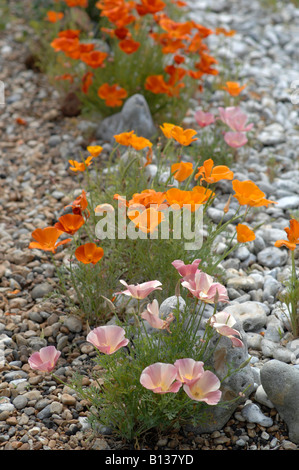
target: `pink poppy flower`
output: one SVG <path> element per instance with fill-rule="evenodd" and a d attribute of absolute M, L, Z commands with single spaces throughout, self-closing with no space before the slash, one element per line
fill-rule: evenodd
<path fill-rule="evenodd" d="M 198 379 L 204 372 L 203 365 L 205 364 L 201 361 L 196 361 L 191 358 L 178 359 L 174 364 L 177 368 L 177 379 L 181 382 L 189 385 Z"/>
<path fill-rule="evenodd" d="M 213 281 L 213 278 L 209 275 L 201 271 L 197 270 L 193 278 L 190 277 L 187 281 L 182 281 L 182 286 L 187 288 L 193 296 L 206 303 L 223 302 L 227 302 L 228 298 L 227 291 L 225 287 L 219 283 Z"/>
<path fill-rule="evenodd" d="M 146 298 L 149 294 L 155 290 L 162 290 L 161 286 L 161 282 L 157 281 L 157 280 L 145 282 L 140 284 L 132 285 L 128 285 L 125 281 L 121 280 L 119 281 L 128 288 L 126 290 L 115 294 L 122 294 L 127 295 L 140 300 Z"/>
<path fill-rule="evenodd" d="M 224 139 L 225 141 L 230 147 L 237 148 L 244 146 L 248 141 L 248 140 L 245 134 L 241 132 L 226 132 L 224 135 Z"/>
<path fill-rule="evenodd" d="M 90 331 L 86 337 L 87 341 L 94 345 L 98 350 L 105 354 L 109 355 L 115 352 L 122 347 L 126 346 L 130 341 L 125 337 L 125 333 L 124 329 L 116 325 L 106 325 L 104 326 L 98 327 Z"/>
<path fill-rule="evenodd" d="M 153 328 L 160 329 L 165 329 L 170 333 L 169 327 L 170 323 L 174 320 L 174 317 L 172 313 L 168 315 L 166 319 L 164 320 L 159 317 L 159 306 L 158 302 L 155 298 L 152 303 L 147 305 L 147 309 L 143 312 L 141 313 L 141 317 L 147 321 Z"/>
<path fill-rule="evenodd" d="M 247 125 L 248 116 L 238 107 L 230 107 L 224 108 L 220 107 L 218 108 L 220 116 L 220 119 L 234 131 L 239 132 L 245 132 L 250 131 L 253 127 L 253 123 Z"/>
<path fill-rule="evenodd" d="M 215 122 L 215 118 L 213 114 L 208 112 L 206 113 L 200 110 L 199 110 L 195 112 L 194 117 L 199 126 L 203 128 Z"/>
<path fill-rule="evenodd" d="M 232 315 L 224 311 L 214 314 L 210 319 L 210 323 L 212 327 L 216 329 L 216 330 L 220 335 L 228 337 L 232 342 L 233 346 L 238 347 L 243 347 L 243 342 L 238 338 L 236 336 L 240 337 L 240 332 L 232 328 L 236 322 Z"/>
<path fill-rule="evenodd" d="M 217 376 L 208 370 L 203 372 L 201 376 L 190 384 L 184 384 L 183 389 L 192 400 L 205 402 L 210 405 L 216 405 L 220 401 L 222 393 L 219 389 L 221 384 Z"/>
<path fill-rule="evenodd" d="M 177 369 L 174 365 L 165 363 L 161 363 L 157 362 L 145 368 L 142 373 L 140 379 L 140 383 L 146 388 L 153 391 L 155 393 L 165 394 L 166 393 L 177 393 L 180 388 L 182 383 L 176 380 L 177 374 Z"/>
<path fill-rule="evenodd" d="M 183 278 L 182 280 L 183 280 L 187 281 L 189 277 L 193 278 L 201 261 L 201 259 L 196 259 L 190 264 L 185 265 L 185 263 L 181 260 L 176 260 L 171 263 Z"/>
<path fill-rule="evenodd" d="M 41 348 L 39 352 L 35 352 L 29 357 L 28 362 L 31 368 L 35 370 L 39 370 L 45 372 L 50 372 L 54 369 L 57 362 L 61 354 L 61 352 L 57 350 L 54 346 L 46 346 L 48 347 Z"/>

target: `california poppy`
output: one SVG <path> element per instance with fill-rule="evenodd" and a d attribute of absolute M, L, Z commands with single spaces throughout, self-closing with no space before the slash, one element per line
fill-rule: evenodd
<path fill-rule="evenodd" d="M 196 133 L 198 132 L 192 129 L 185 129 L 185 131 L 182 127 L 178 126 L 174 126 L 171 130 L 171 136 L 179 143 L 184 146 L 188 146 L 189 145 L 193 142 L 199 139 L 193 138 Z"/>
<path fill-rule="evenodd" d="M 229 180 L 233 179 L 234 174 L 227 166 L 223 165 L 219 165 L 214 167 L 214 163 L 212 159 L 208 159 L 202 164 L 204 165 L 198 168 L 198 172 L 195 176 L 195 180 L 201 177 L 201 180 L 205 181 L 208 183 L 212 184 L 224 179 Z"/>
<path fill-rule="evenodd" d="M 176 163 L 171 166 L 171 173 L 175 173 L 173 176 L 175 180 L 179 181 L 180 182 L 184 181 L 192 174 L 193 170 L 193 166 L 191 162 L 178 162 L 180 163 Z"/>
<path fill-rule="evenodd" d="M 107 53 L 101 51 L 97 51 L 91 50 L 93 51 L 82 53 L 80 56 L 80 60 L 81 60 L 89 66 L 93 68 L 98 68 L 103 66 L 103 63 L 105 59 L 108 55 Z"/>
<path fill-rule="evenodd" d="M 165 192 L 158 192 L 152 189 L 147 189 L 140 192 L 142 193 L 134 193 L 132 199 L 130 199 L 128 204 L 130 207 L 135 206 L 143 206 L 144 208 L 148 208 L 152 205 L 156 205 L 158 209 L 160 205 L 164 203 L 165 199 Z"/>
<path fill-rule="evenodd" d="M 101 247 L 97 247 L 95 243 L 87 243 L 83 245 L 80 245 L 75 251 L 75 256 L 77 260 L 85 264 L 91 264 L 89 263 L 95 264 L 103 257 L 104 253 L 103 249 Z"/>
<path fill-rule="evenodd" d="M 258 187 L 255 183 L 249 180 L 244 181 L 234 180 L 232 182 L 232 186 L 236 194 L 234 196 L 238 201 L 240 205 L 247 205 L 252 207 L 256 207 L 267 206 L 271 203 L 277 203 L 277 202 L 270 200 L 265 199 L 265 195 Z"/>
<path fill-rule="evenodd" d="M 88 145 L 87 150 L 91 155 L 91 156 L 95 158 L 95 157 L 99 156 L 103 149 L 104 148 L 98 145 L 94 145 L 96 146 L 89 146 Z"/>
<path fill-rule="evenodd" d="M 174 126 L 174 124 L 168 123 L 163 123 L 163 126 L 160 126 L 161 129 L 163 133 L 166 138 L 170 138 L 172 137 L 171 135 L 171 131 Z"/>
<path fill-rule="evenodd" d="M 124 39 L 119 42 L 118 44 L 120 49 L 127 54 L 131 54 L 135 52 L 139 49 L 140 45 L 140 43 L 129 38 L 128 39 Z"/>
<path fill-rule="evenodd" d="M 246 85 L 240 86 L 239 83 L 235 82 L 232 82 L 228 81 L 227 83 L 226 81 L 226 86 L 222 87 L 225 91 L 226 91 L 232 96 L 238 96 L 243 89 L 245 89 Z"/>
<path fill-rule="evenodd" d="M 117 84 L 109 85 L 108 83 L 104 83 L 103 85 L 99 87 L 98 91 L 98 95 L 100 98 L 105 100 L 105 102 L 106 106 L 113 107 L 118 107 L 122 105 L 122 100 L 127 97 L 128 93 L 127 92 L 124 88 L 122 88 Z"/>
<path fill-rule="evenodd" d="M 70 170 L 76 172 L 78 171 L 83 172 L 87 169 L 86 168 L 90 166 L 92 162 L 93 157 L 91 156 L 89 156 L 84 162 L 80 162 L 73 160 L 69 160 L 70 166 L 71 164 Z"/>
<path fill-rule="evenodd" d="M 237 241 L 240 243 L 244 243 L 252 241 L 256 238 L 254 233 L 248 226 L 239 223 L 236 227 L 237 235 Z"/>
<path fill-rule="evenodd" d="M 143 137 L 139 137 L 135 135 L 134 131 L 129 131 L 131 132 L 124 132 L 120 134 L 116 135 L 114 135 L 115 140 L 120 144 L 126 146 L 131 146 L 136 150 L 140 150 L 147 147 L 151 148 L 152 147 L 152 143 L 147 139 Z"/>
<path fill-rule="evenodd" d="M 145 82 L 145 88 L 155 94 L 164 94 L 162 93 L 168 94 L 169 90 L 169 88 L 163 76 L 164 75 L 150 75 L 152 76 L 148 76 Z"/>
<path fill-rule="evenodd" d="M 40 249 L 46 251 L 50 251 L 53 253 L 55 253 L 58 246 L 68 243 L 71 239 L 66 239 L 61 241 L 57 243 L 58 238 L 62 235 L 63 231 L 60 230 L 55 227 L 47 227 L 45 228 L 38 228 L 32 232 L 32 236 L 36 241 L 29 244 L 29 249 Z"/>
<path fill-rule="evenodd" d="M 287 227 L 284 229 L 287 235 L 287 240 L 277 240 L 274 245 L 277 247 L 285 246 L 286 247 L 291 251 L 295 250 L 297 244 L 299 244 L 299 222 L 295 219 L 291 219 L 290 222 L 290 227 Z"/>
<path fill-rule="evenodd" d="M 136 9 L 139 15 L 142 16 L 148 14 L 154 14 L 164 9 L 166 5 L 162 0 L 141 0 L 141 6 L 140 4 L 136 4 Z"/>
<path fill-rule="evenodd" d="M 55 224 L 54 227 L 63 232 L 65 232 L 71 235 L 75 234 L 80 228 L 84 225 L 85 221 L 82 215 L 76 214 L 66 214 L 62 216 L 61 216 Z"/>
<path fill-rule="evenodd" d="M 69 205 L 64 208 L 71 207 L 72 209 L 73 214 L 83 215 L 82 214 L 82 212 L 86 211 L 88 206 L 88 202 L 87 200 L 86 193 L 83 189 L 82 192 L 70 205 Z M 87 211 L 87 215 L 89 216 L 89 211 Z"/>
<path fill-rule="evenodd" d="M 47 20 L 51 23 L 55 23 L 60 20 L 64 17 L 64 13 L 63 12 L 49 11 L 47 13 Z"/>
<path fill-rule="evenodd" d="M 64 0 L 66 4 L 70 7 L 78 7 L 87 8 L 88 4 L 88 0 Z"/>

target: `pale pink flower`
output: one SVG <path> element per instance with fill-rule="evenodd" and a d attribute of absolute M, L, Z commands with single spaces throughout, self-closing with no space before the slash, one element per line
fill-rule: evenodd
<path fill-rule="evenodd" d="M 187 281 L 182 281 L 182 286 L 187 288 L 191 293 L 193 295 L 200 300 L 206 303 L 227 302 L 228 298 L 227 291 L 225 287 L 219 283 L 213 281 L 213 278 L 209 275 L 201 271 L 197 270 L 193 278 L 190 277 Z"/>
<path fill-rule="evenodd" d="M 57 362 L 61 354 L 61 352 L 57 350 L 54 346 L 46 346 L 48 347 L 41 348 L 39 352 L 35 352 L 29 357 L 28 362 L 31 368 L 35 370 L 38 370 L 46 372 L 50 372 L 54 369 Z"/>
<path fill-rule="evenodd" d="M 105 325 L 94 329 L 89 332 L 86 338 L 87 341 L 94 345 L 97 349 L 103 353 L 108 355 L 112 354 L 122 347 L 126 346 L 130 342 L 125 336 L 125 330 L 117 325 Z"/>
<path fill-rule="evenodd" d="M 217 376 L 208 370 L 203 372 L 201 376 L 190 384 L 184 384 L 183 389 L 192 400 L 205 402 L 210 405 L 216 405 L 220 401 L 222 393 L 219 389 L 221 384 Z"/>
<path fill-rule="evenodd" d="M 210 323 L 212 327 L 216 329 L 216 330 L 220 335 L 228 337 L 232 342 L 233 346 L 239 347 L 243 347 L 243 342 L 238 338 L 236 336 L 240 337 L 240 332 L 232 328 L 236 322 L 232 315 L 224 311 L 214 314 L 210 319 Z"/>
<path fill-rule="evenodd" d="M 157 362 L 145 368 L 142 373 L 140 379 L 140 383 L 146 388 L 156 393 L 164 394 L 167 393 L 177 393 L 180 388 L 182 383 L 176 380 L 177 374 L 177 368 L 171 364 Z"/>
<path fill-rule="evenodd" d="M 247 125 L 248 116 L 238 107 L 229 107 L 225 108 L 219 107 L 218 109 L 219 111 L 220 119 L 234 131 L 239 132 L 245 132 L 250 131 L 253 127 L 253 123 Z"/>
<path fill-rule="evenodd" d="M 155 290 L 162 290 L 161 286 L 161 282 L 157 281 L 157 280 L 145 282 L 140 284 L 132 285 L 128 285 L 125 281 L 121 280 L 119 281 L 128 288 L 126 290 L 115 294 L 122 294 L 127 295 L 140 300 L 146 298 L 149 294 Z"/>
<path fill-rule="evenodd" d="M 188 281 L 189 277 L 193 278 L 201 261 L 201 259 L 196 259 L 190 264 L 185 265 L 185 263 L 181 260 L 176 260 L 171 263 L 183 278 L 182 280 Z"/>
<path fill-rule="evenodd" d="M 152 303 L 147 305 L 147 309 L 143 312 L 141 313 L 141 317 L 147 321 L 153 328 L 160 329 L 164 329 L 168 331 L 170 333 L 169 327 L 170 323 L 174 320 L 174 317 L 172 313 L 168 315 L 166 319 L 164 320 L 159 317 L 159 306 L 158 302 L 155 298 Z"/>
<path fill-rule="evenodd" d="M 201 361 L 196 361 L 191 358 L 178 359 L 174 364 L 177 368 L 177 379 L 181 382 L 189 385 L 198 379 L 202 375 L 204 371 L 203 367 L 204 363 Z"/>
<path fill-rule="evenodd" d="M 215 118 L 213 114 L 211 113 L 206 112 L 206 113 L 200 110 L 199 110 L 195 112 L 194 117 L 196 121 L 200 127 L 205 127 L 215 122 Z"/>
<path fill-rule="evenodd" d="M 230 147 L 237 148 L 244 146 L 248 141 L 248 140 L 245 134 L 241 132 L 236 132 L 230 131 L 232 132 L 226 132 L 224 135 L 224 139 L 225 141 Z"/>

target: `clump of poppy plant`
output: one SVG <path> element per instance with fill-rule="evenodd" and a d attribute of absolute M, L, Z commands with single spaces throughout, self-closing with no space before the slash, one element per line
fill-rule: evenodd
<path fill-rule="evenodd" d="M 76 92 L 86 110 L 97 110 L 105 116 L 117 112 L 127 98 L 135 93 L 142 93 L 147 100 L 153 114 L 164 111 L 162 115 L 172 117 L 178 122 L 184 115 L 188 105 L 188 101 L 195 91 L 202 89 L 205 76 L 218 74 L 217 65 L 218 61 L 210 53 L 205 39 L 212 34 L 221 34 L 192 20 L 174 20 L 172 16 L 183 17 L 187 6 L 184 2 L 173 2 L 158 0 L 139 0 L 135 2 L 123 0 L 114 1 L 108 0 L 100 0 L 91 4 L 86 0 L 62 0 L 55 3 L 55 10 L 47 10 L 45 19 L 49 29 L 49 53 L 52 58 L 54 50 L 54 61 L 48 69 L 49 74 L 54 70 L 56 80 L 60 83 L 63 90 Z M 99 26 L 95 35 L 93 31 L 81 30 L 79 24 L 74 23 L 73 9 L 83 9 L 87 12 L 93 11 L 93 22 L 98 20 Z"/>

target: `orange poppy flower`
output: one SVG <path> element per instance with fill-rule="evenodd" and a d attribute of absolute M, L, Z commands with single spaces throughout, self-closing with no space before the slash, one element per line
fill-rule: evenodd
<path fill-rule="evenodd" d="M 205 53 L 201 53 L 201 60 L 197 63 L 195 65 L 196 69 L 205 74 L 216 75 L 219 73 L 218 70 L 212 68 L 211 65 L 219 63 L 218 62 L 215 58 Z"/>
<path fill-rule="evenodd" d="M 131 39 L 122 39 L 118 44 L 121 50 L 127 54 L 131 54 L 137 51 L 140 46 L 140 43 Z"/>
<path fill-rule="evenodd" d="M 198 208 L 198 206 L 203 204 L 207 202 L 209 198 L 215 194 L 212 191 L 202 187 L 197 186 L 191 191 L 181 190 L 177 188 L 172 188 L 166 192 L 165 196 L 167 201 L 170 206 L 178 206 L 179 209 L 184 207 L 193 212 Z"/>
<path fill-rule="evenodd" d="M 89 146 L 88 145 L 87 150 L 91 155 L 91 156 L 95 158 L 95 157 L 99 156 L 103 149 L 104 148 L 98 145 L 94 145 L 96 146 Z"/>
<path fill-rule="evenodd" d="M 82 80 L 81 89 L 84 94 L 87 94 L 89 89 L 93 82 L 93 73 L 91 72 L 86 72 L 82 78 Z"/>
<path fill-rule="evenodd" d="M 80 30 L 68 29 L 66 30 L 60 31 L 58 34 L 59 38 L 61 38 L 74 39 L 79 38 L 80 32 Z"/>
<path fill-rule="evenodd" d="M 64 0 L 66 4 L 70 7 L 78 7 L 87 8 L 88 4 L 88 0 Z"/>
<path fill-rule="evenodd" d="M 174 126 L 171 130 L 171 136 L 179 143 L 184 146 L 188 146 L 189 145 L 193 142 L 199 139 L 192 137 L 198 132 L 192 129 L 185 129 L 185 131 L 182 127 L 178 126 Z"/>
<path fill-rule="evenodd" d="M 145 88 L 155 94 L 158 94 L 163 93 L 168 94 L 169 92 L 169 88 L 167 84 L 164 79 L 163 75 L 153 75 L 147 77 L 145 83 Z"/>
<path fill-rule="evenodd" d="M 182 23 L 174 21 L 165 15 L 161 16 L 159 22 L 160 27 L 168 33 L 169 37 L 174 38 L 182 39 L 186 38 L 191 34 L 191 30 L 192 30 L 194 26 L 192 21 L 187 21 Z"/>
<path fill-rule="evenodd" d="M 226 29 L 221 27 L 217 27 L 216 29 L 215 27 L 215 34 L 217 35 L 222 34 L 229 37 L 232 36 L 234 36 L 236 32 L 235 30 L 226 30 Z"/>
<path fill-rule="evenodd" d="M 72 211 L 74 215 L 75 214 L 82 215 L 82 211 L 83 212 L 87 209 L 88 205 L 88 202 L 86 197 L 86 193 L 83 189 L 82 192 L 74 201 L 73 201 L 71 205 L 64 206 L 66 207 L 64 208 L 71 207 L 72 207 Z M 88 216 L 90 215 L 88 210 L 87 212 Z"/>
<path fill-rule="evenodd" d="M 297 244 L 299 244 L 299 222 L 295 219 L 291 219 L 290 222 L 290 227 L 287 227 L 284 229 L 287 234 L 287 236 L 288 240 L 277 240 L 274 245 L 277 247 L 286 246 L 289 250 L 294 251 L 295 249 Z"/>
<path fill-rule="evenodd" d="M 240 243 L 244 243 L 249 242 L 255 240 L 255 234 L 248 226 L 239 223 L 236 227 L 237 235 L 237 241 Z"/>
<path fill-rule="evenodd" d="M 226 86 L 222 87 L 222 88 L 226 91 L 232 96 L 238 96 L 242 90 L 246 87 L 246 84 L 242 86 L 238 85 L 240 84 L 236 82 L 226 82 Z"/>
<path fill-rule="evenodd" d="M 195 176 L 196 181 L 200 176 L 202 180 L 208 183 L 212 184 L 224 179 L 229 180 L 233 179 L 234 174 L 227 166 L 223 165 L 219 165 L 214 167 L 214 163 L 212 159 L 208 159 L 202 164 L 204 166 L 198 167 L 198 172 Z"/>
<path fill-rule="evenodd" d="M 93 51 L 82 53 L 80 56 L 80 60 L 87 64 L 89 66 L 93 68 L 96 68 L 103 67 L 103 63 L 105 59 L 108 55 L 108 53 L 97 51 L 91 50 Z"/>
<path fill-rule="evenodd" d="M 74 78 L 73 75 L 72 75 L 68 73 L 58 76 L 55 77 L 55 80 L 61 80 L 70 81 L 68 82 L 72 83 L 74 82 Z"/>
<path fill-rule="evenodd" d="M 54 39 L 51 43 L 51 47 L 57 52 L 63 51 L 66 55 L 71 55 L 76 52 L 78 51 L 79 43 L 79 39 L 77 38 L 59 37 Z"/>
<path fill-rule="evenodd" d="M 83 219 L 82 215 L 76 214 L 66 214 L 62 216 L 58 219 L 58 222 L 53 226 L 55 227 L 59 230 L 63 232 L 65 232 L 71 235 L 75 234 L 81 227 L 85 222 L 84 217 Z"/>
<path fill-rule="evenodd" d="M 163 123 L 163 126 L 160 126 L 161 129 L 163 133 L 166 138 L 170 138 L 172 137 L 171 132 L 171 131 L 174 126 L 174 124 L 168 123 Z"/>
<path fill-rule="evenodd" d="M 49 11 L 47 13 L 47 20 L 51 23 L 55 23 L 60 20 L 64 17 L 64 13 L 63 12 Z"/>
<path fill-rule="evenodd" d="M 103 249 L 101 247 L 97 247 L 96 244 L 92 243 L 87 243 L 85 244 L 80 246 L 76 249 L 74 254 L 78 261 L 79 261 L 85 264 L 91 264 L 89 263 L 95 264 L 103 257 L 104 253 Z"/>
<path fill-rule="evenodd" d="M 164 203 L 165 199 L 165 192 L 156 192 L 155 190 L 151 189 L 147 189 L 145 190 L 144 190 L 140 193 L 135 193 L 132 198 L 128 203 L 129 208 L 130 207 L 135 206 L 142 206 L 147 209 L 148 208 L 152 205 L 156 205 L 156 209 L 158 210 L 160 206 Z"/>
<path fill-rule="evenodd" d="M 136 228 L 139 228 L 142 232 L 147 233 L 151 233 L 158 229 L 157 227 L 165 218 L 164 214 L 152 207 L 149 207 L 141 212 L 141 213 L 137 210 L 128 211 L 128 217 L 136 226 Z"/>
<path fill-rule="evenodd" d="M 140 4 L 136 4 L 136 9 L 139 15 L 143 16 L 147 14 L 154 14 L 164 9 L 166 5 L 162 0 L 141 0 L 141 6 Z"/>
<path fill-rule="evenodd" d="M 173 176 L 175 180 L 179 181 L 180 182 L 184 181 L 192 174 L 193 170 L 193 166 L 191 162 L 178 162 L 180 163 L 176 163 L 171 166 L 171 173 L 175 173 Z"/>
<path fill-rule="evenodd" d="M 122 105 L 122 100 L 128 96 L 128 95 L 127 91 L 116 84 L 110 85 L 108 83 L 104 83 L 98 90 L 98 95 L 100 98 L 105 100 L 106 107 L 107 106 L 114 107 L 118 107 Z"/>
<path fill-rule="evenodd" d="M 178 205 L 180 209 L 181 208 L 186 204 L 191 204 L 191 192 L 189 191 L 181 190 L 177 188 L 172 188 L 167 191 L 166 191 L 165 195 L 166 199 L 170 206 L 173 206 Z"/>
<path fill-rule="evenodd" d="M 134 131 L 129 131 L 131 132 L 126 132 L 116 135 L 114 135 L 115 140 L 120 144 L 126 146 L 131 146 L 136 150 L 140 150 L 147 147 L 151 148 L 152 147 L 152 143 L 147 139 L 142 137 L 139 137 L 135 135 Z"/>
<path fill-rule="evenodd" d="M 70 166 L 71 164 L 70 170 L 76 172 L 78 171 L 83 172 L 87 169 L 86 168 L 90 166 L 92 162 L 93 157 L 91 156 L 89 156 L 84 162 L 80 162 L 73 160 L 69 160 Z"/>
<path fill-rule="evenodd" d="M 41 229 L 40 227 L 32 232 L 32 236 L 36 241 L 29 244 L 29 249 L 40 249 L 46 251 L 50 251 L 53 253 L 55 253 L 58 246 L 65 244 L 71 240 L 70 238 L 61 241 L 57 243 L 58 239 L 63 232 L 54 227 L 48 227 Z"/>
<path fill-rule="evenodd" d="M 277 204 L 277 202 L 265 199 L 265 194 L 259 189 L 255 183 L 249 180 L 244 181 L 234 180 L 232 182 L 232 186 L 236 194 L 234 196 L 238 201 L 240 205 L 247 205 L 252 207 L 256 207 L 267 206 L 271 203 Z"/>

